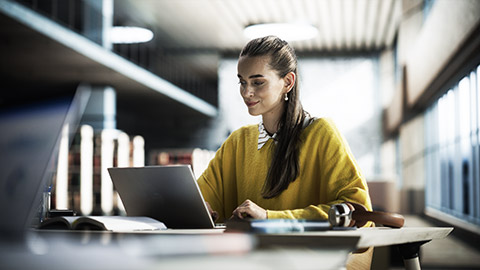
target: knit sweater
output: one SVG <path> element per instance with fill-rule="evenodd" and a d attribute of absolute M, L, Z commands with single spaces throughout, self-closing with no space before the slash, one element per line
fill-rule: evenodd
<path fill-rule="evenodd" d="M 268 218 L 328 219 L 328 210 L 332 204 L 348 201 L 359 203 L 371 210 L 371 205 L 366 182 L 345 140 L 331 120 L 320 117 L 303 130 L 300 137 L 299 165 L 300 169 L 298 177 L 279 196 L 269 199 L 262 198 L 261 192 L 266 178 L 273 154 L 274 141 L 270 140 L 259 150 L 257 150 L 258 134 L 258 125 L 251 125 L 243 127 L 233 132 L 221 146 L 205 171 L 198 179 L 198 184 L 205 199 L 219 215 L 218 221 L 223 221 L 231 217 L 233 210 L 245 200 L 249 199 L 266 210 Z"/>

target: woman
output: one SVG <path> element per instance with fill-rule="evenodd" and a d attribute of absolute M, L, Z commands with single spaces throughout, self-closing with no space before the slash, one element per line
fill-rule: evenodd
<path fill-rule="evenodd" d="M 243 127 L 232 133 L 217 152 L 216 155 L 198 181 L 199 186 L 205 199 L 218 216 L 218 221 L 224 221 L 230 217 L 264 219 L 286 218 L 305 219 L 327 219 L 330 205 L 346 201 L 360 203 L 371 211 L 371 204 L 365 180 L 346 142 L 330 120 L 312 118 L 303 109 L 299 99 L 297 60 L 294 50 L 284 41 L 272 36 L 251 40 L 241 51 L 238 63 L 238 73 L 240 92 L 251 115 L 262 115 L 261 124 Z"/>

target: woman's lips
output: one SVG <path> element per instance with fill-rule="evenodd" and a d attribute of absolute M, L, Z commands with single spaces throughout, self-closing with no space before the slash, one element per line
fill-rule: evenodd
<path fill-rule="evenodd" d="M 252 107 L 259 103 L 259 101 L 253 102 L 246 101 L 245 104 L 246 102 L 247 107 Z"/>

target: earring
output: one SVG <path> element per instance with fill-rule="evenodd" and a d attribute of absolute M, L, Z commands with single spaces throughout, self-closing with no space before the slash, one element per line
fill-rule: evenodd
<path fill-rule="evenodd" d="M 288 101 L 289 98 L 288 97 L 286 92 L 285 95 L 284 100 L 287 101 Z"/>

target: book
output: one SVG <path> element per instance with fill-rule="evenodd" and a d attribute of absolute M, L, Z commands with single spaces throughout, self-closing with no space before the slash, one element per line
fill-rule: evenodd
<path fill-rule="evenodd" d="M 39 229 L 62 230 L 99 230 L 119 232 L 148 231 L 164 230 L 168 228 L 161 222 L 152 218 L 146 217 L 113 216 L 59 216 L 44 220 L 39 226 Z"/>
<path fill-rule="evenodd" d="M 314 220 L 292 219 L 231 219 L 226 222 L 226 231 L 229 232 L 239 231 L 241 232 L 264 233 L 282 233 L 293 232 L 316 231 L 324 231 L 332 229 L 330 223 L 326 220 Z"/>

